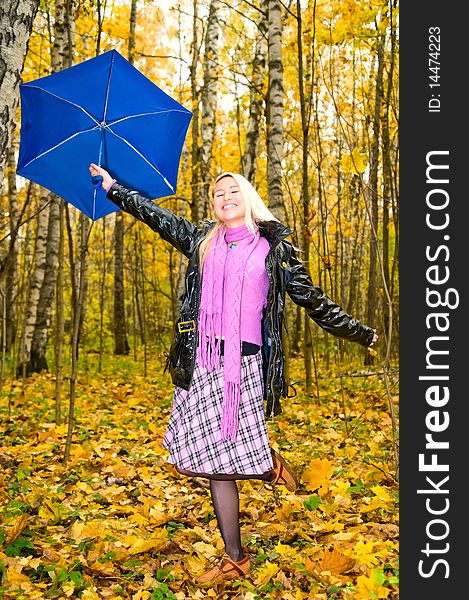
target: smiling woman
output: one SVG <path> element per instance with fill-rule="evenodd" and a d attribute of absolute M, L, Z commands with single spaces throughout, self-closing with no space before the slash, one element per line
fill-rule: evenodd
<path fill-rule="evenodd" d="M 249 555 L 241 543 L 237 479 L 257 479 L 275 485 L 284 485 L 291 494 L 297 490 L 299 482 L 281 455 L 271 448 L 266 425 L 266 414 L 272 417 L 281 413 L 280 399 L 288 395 L 281 333 L 286 293 L 321 327 L 333 335 L 370 347 L 377 339 L 375 332 L 346 313 L 313 283 L 303 264 L 296 257 L 292 244 L 285 239 L 293 232 L 275 218 L 249 181 L 239 174 L 225 172 L 217 178 L 213 187 L 213 209 L 216 220 L 196 225 L 119 184 L 108 172 L 92 163 L 89 170 L 92 176 L 100 175 L 108 198 L 121 208 L 147 224 L 187 257 L 186 285 L 167 363 L 175 387 L 171 414 L 162 444 L 169 452 L 168 460 L 182 475 L 203 477 L 210 480 L 210 491 L 219 528 L 225 544 L 225 551 L 217 566 L 195 579 L 198 584 L 243 576 L 250 571 Z"/>

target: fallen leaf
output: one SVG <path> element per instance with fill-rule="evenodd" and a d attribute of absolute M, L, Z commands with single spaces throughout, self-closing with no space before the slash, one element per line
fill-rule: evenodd
<path fill-rule="evenodd" d="M 353 570 L 356 561 L 353 559 L 344 555 L 340 550 L 334 547 L 334 548 L 325 550 L 320 567 L 320 571 L 329 571 L 337 575 L 346 573 Z"/>
<path fill-rule="evenodd" d="M 168 538 L 168 531 L 164 528 L 151 535 L 147 538 L 141 538 L 136 541 L 129 550 L 129 554 L 133 555 L 149 551 L 150 550 L 157 550 L 163 547 Z"/>
<path fill-rule="evenodd" d="M 326 459 L 313 459 L 308 466 L 302 473 L 302 479 L 308 489 L 312 491 L 318 490 L 318 494 L 325 494 L 329 488 L 330 480 L 334 471 L 334 467 L 332 463 Z"/>
<path fill-rule="evenodd" d="M 256 579 L 254 581 L 255 585 L 263 585 L 267 583 L 277 574 L 279 570 L 279 565 L 266 561 L 262 567 L 258 571 Z"/>
<path fill-rule="evenodd" d="M 202 541 L 198 541 L 193 544 L 194 549 L 200 554 L 202 554 L 205 558 L 209 558 L 217 555 L 217 549 L 212 545 L 214 544 L 208 544 Z"/>
<path fill-rule="evenodd" d="M 27 524 L 30 517 L 26 512 L 17 518 L 14 523 L 13 527 L 9 533 L 5 541 L 5 545 L 8 545 L 14 542 L 20 535 L 23 531 Z"/>

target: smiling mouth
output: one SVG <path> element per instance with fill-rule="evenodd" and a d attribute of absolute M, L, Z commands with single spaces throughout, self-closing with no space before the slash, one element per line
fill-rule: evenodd
<path fill-rule="evenodd" d="M 232 208 L 237 207 L 237 205 L 232 203 L 228 204 L 227 204 L 223 206 L 222 210 L 227 210 Z"/>

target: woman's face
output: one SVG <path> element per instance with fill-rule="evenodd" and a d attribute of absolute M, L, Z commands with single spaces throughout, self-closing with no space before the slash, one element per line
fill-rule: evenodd
<path fill-rule="evenodd" d="M 226 226 L 231 228 L 238 227 L 245 224 L 245 213 L 246 209 L 244 199 L 240 189 L 236 181 L 233 177 L 227 176 L 216 182 L 214 189 L 213 199 L 214 207 L 214 211 L 218 219 L 223 222 Z"/>

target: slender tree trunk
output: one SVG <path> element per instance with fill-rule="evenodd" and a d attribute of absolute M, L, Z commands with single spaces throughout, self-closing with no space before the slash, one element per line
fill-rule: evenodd
<path fill-rule="evenodd" d="M 194 222 L 198 222 L 202 216 L 201 197 L 200 155 L 199 140 L 199 91 L 197 83 L 197 69 L 200 59 L 198 35 L 198 0 L 193 0 L 193 21 L 192 32 L 191 55 L 190 77 L 191 89 L 192 110 L 193 116 L 191 122 L 191 217 Z"/>
<path fill-rule="evenodd" d="M 57 196 L 50 194 L 51 201 L 49 211 L 46 264 L 44 278 L 40 294 L 31 348 L 31 372 L 38 372 L 43 369 L 48 370 L 46 351 L 52 307 L 52 301 L 56 284 L 60 236 L 59 213 L 59 203 L 64 201 Z M 54 38 L 51 56 L 52 72 L 57 72 L 68 66 L 71 53 L 68 45 L 73 43 L 73 39 L 69 34 L 72 28 L 71 22 L 73 18 L 73 8 L 71 0 L 55 0 Z"/>
<path fill-rule="evenodd" d="M 31 347 L 37 315 L 38 305 L 46 267 L 46 255 L 47 243 L 50 194 L 45 188 L 42 187 L 40 208 L 37 219 L 37 225 L 34 249 L 34 263 L 27 301 L 22 346 L 18 368 L 20 373 L 27 375 L 31 374 Z"/>
<path fill-rule="evenodd" d="M 371 232 L 378 232 L 379 211 L 378 206 L 378 179 L 380 128 L 380 116 L 382 101 L 383 71 L 384 65 L 384 45 L 383 38 L 379 37 L 377 44 L 377 71 L 375 91 L 375 102 L 373 122 L 373 134 L 372 143 L 370 151 L 370 176 L 369 195 L 371 218 L 372 223 Z M 377 247 L 378 241 L 376 235 L 372 234 L 370 242 L 370 257 L 368 287 L 367 302 L 367 323 L 371 326 L 375 324 L 378 297 L 377 294 Z M 365 353 L 365 363 L 370 364 L 373 360 L 371 353 Z"/>
<path fill-rule="evenodd" d="M 394 194 L 392 160 L 393 149 L 390 134 L 390 129 L 389 118 L 392 107 L 392 98 L 394 86 L 395 48 L 395 33 L 393 25 L 391 25 L 391 46 L 389 60 L 389 67 L 387 79 L 387 88 L 385 98 L 385 108 L 382 117 L 382 150 L 383 172 L 383 202 L 382 249 L 384 277 L 389 290 L 390 296 L 394 302 L 393 283 L 393 277 L 391 267 L 390 246 L 389 232 L 391 227 L 390 214 L 390 207 L 394 205 L 396 201 Z M 389 311 L 384 313 L 384 324 L 383 331 L 388 330 L 389 316 Z M 395 223 L 391 223 L 395 227 L 397 232 L 397 227 Z"/>
<path fill-rule="evenodd" d="M 101 42 L 102 27 L 104 19 L 104 11 L 102 11 L 102 4 L 101 0 L 97 0 L 96 3 L 97 20 L 96 41 L 95 56 L 98 56 L 100 54 Z"/>
<path fill-rule="evenodd" d="M 76 306 L 78 301 L 77 282 L 77 272 L 75 256 L 74 249 L 72 225 L 71 221 L 69 205 L 68 203 L 64 204 L 66 228 L 67 232 L 68 248 L 70 271 L 71 295 L 71 303 L 72 307 Z"/>
<path fill-rule="evenodd" d="M 64 339 L 65 327 L 64 294 L 64 246 L 65 230 L 64 226 L 65 208 L 64 203 L 62 200 L 59 205 L 59 236 L 58 259 L 58 265 L 56 295 L 56 329 L 55 352 L 55 372 L 56 376 L 55 395 L 55 422 L 59 425 L 62 421 L 62 403 L 63 369 Z"/>
<path fill-rule="evenodd" d="M 67 10 L 68 0 L 55 0 L 53 35 L 53 40 L 51 54 L 51 60 L 52 72 L 57 72 L 64 68 L 67 63 L 69 54 L 67 46 L 67 41 L 68 37 L 67 30 L 67 25 L 68 15 Z"/>
<path fill-rule="evenodd" d="M 265 99 L 264 84 L 268 45 L 267 41 L 268 21 L 267 17 L 268 13 L 268 0 L 262 0 L 260 10 L 260 16 L 258 24 L 258 38 L 255 45 L 254 56 L 252 62 L 252 68 L 250 80 L 250 89 L 249 112 L 246 134 L 246 141 L 244 151 L 242 158 L 242 173 L 254 186 L 259 143 L 259 134 L 261 122 L 261 118 L 264 109 Z"/>
<path fill-rule="evenodd" d="M 86 260 L 88 249 L 88 241 L 91 233 L 93 222 L 90 226 L 86 217 L 80 220 L 81 240 L 80 266 L 78 292 L 78 299 L 74 313 L 72 339 L 72 367 L 71 371 L 67 435 L 64 452 L 63 463 L 66 467 L 70 456 L 71 446 L 75 424 L 75 409 L 76 387 L 78 360 L 78 349 L 83 310 L 84 309 L 86 290 Z"/>
<path fill-rule="evenodd" d="M 291 338 L 291 348 L 294 353 L 300 353 L 300 340 L 304 339 L 303 316 L 303 308 L 297 305 L 294 308 L 294 323 L 293 330 Z"/>
<path fill-rule="evenodd" d="M 267 168 L 268 190 L 268 201 L 269 207 L 275 216 L 283 222 L 286 218 L 283 201 L 282 184 L 282 166 L 284 137 L 283 114 L 284 87 L 283 82 L 282 39 L 282 0 L 268 0 L 268 66 L 269 82 L 266 112 L 267 112 Z"/>
<path fill-rule="evenodd" d="M 131 6 L 129 28 L 128 55 L 128 59 L 131 64 L 135 63 L 134 62 L 135 54 L 135 36 L 137 21 L 137 0 L 131 0 Z"/>
<path fill-rule="evenodd" d="M 131 286 L 132 290 L 131 301 L 132 326 L 133 334 L 133 353 L 134 361 L 137 362 L 137 328 L 138 330 L 137 323 L 137 318 L 136 295 L 137 294 L 136 287 L 136 281 L 133 277 Z"/>
<path fill-rule="evenodd" d="M 177 286 L 178 282 L 179 264 L 178 257 L 179 253 L 174 249 L 171 245 L 168 250 L 169 264 L 169 269 L 171 308 L 172 320 L 175 324 L 179 311 L 178 293 Z"/>
<path fill-rule="evenodd" d="M 15 128 L 16 118 L 16 112 L 19 96 L 19 89 L 23 68 L 33 24 L 39 5 L 39 0 L 2 0 L 0 7 L 0 136 L 0 194 L 3 187 L 4 173 L 12 135 Z"/>
<path fill-rule="evenodd" d="M 105 299 L 105 288 L 107 267 L 106 252 L 106 236 L 107 220 L 105 215 L 102 220 L 102 251 L 100 275 L 99 297 L 100 315 L 99 338 L 99 349 L 98 368 L 98 372 L 101 373 L 102 367 L 102 361 L 104 346 L 104 321 Z"/>
<path fill-rule="evenodd" d="M 43 369 L 48 370 L 46 355 L 46 348 L 51 315 L 52 302 L 56 281 L 60 236 L 59 213 L 59 202 L 63 202 L 56 195 L 49 194 L 50 201 L 46 250 L 45 270 L 37 308 L 35 325 L 31 345 L 31 372 L 38 372 Z"/>
<path fill-rule="evenodd" d="M 7 313 L 6 308 L 6 295 L 4 289 L 0 286 L 0 298 L 1 316 L 2 326 L 1 349 L 0 379 L 0 394 L 2 394 L 5 368 L 6 354 L 6 335 L 7 321 L 6 317 Z M 10 413 L 8 410 L 8 417 Z"/>
<path fill-rule="evenodd" d="M 346 303 L 346 294 L 345 290 L 346 274 L 346 266 L 347 262 L 345 258 L 347 246 L 344 236 L 343 223 L 344 217 L 342 205 L 343 197 L 343 190 L 342 173 L 340 169 L 337 169 L 336 181 L 337 189 L 337 222 L 336 249 L 335 264 L 338 265 L 337 272 L 338 281 L 335 287 L 337 291 L 340 304 L 347 310 Z M 343 148 L 341 141 L 337 145 L 337 154 L 338 164 L 340 164 Z"/>
<path fill-rule="evenodd" d="M 65 221 L 66 207 L 63 200 L 59 200 L 60 204 L 59 211 L 59 233 L 58 266 L 56 290 L 56 322 L 55 365 L 56 378 L 55 397 L 55 423 L 62 423 L 62 412 L 63 365 L 64 359 L 65 311 L 64 288 L 65 237 Z M 74 25 L 74 0 L 61 0 L 61 9 L 64 13 L 63 18 L 56 23 L 56 27 L 64 26 L 63 42 L 59 48 L 61 68 L 71 67 L 73 63 Z M 73 282 L 75 273 L 71 263 L 71 271 Z M 73 262 L 73 246 L 69 251 Z M 76 290 L 73 284 L 71 290 Z"/>
<path fill-rule="evenodd" d="M 31 233 L 37 229 L 37 218 L 35 219 L 27 219 L 21 233 L 24 240 L 23 251 L 22 255 L 19 255 L 18 266 L 18 292 L 15 298 L 15 303 L 17 311 L 17 317 L 15 325 L 15 330 L 22 333 L 16 335 L 15 345 L 12 350 L 13 356 L 13 363 L 12 373 L 26 377 L 25 369 L 21 369 L 21 357 L 24 353 L 25 324 L 26 320 L 26 310 L 31 280 L 31 273 L 34 267 L 34 252 L 35 234 Z M 26 201 L 21 209 L 15 228 L 11 232 L 12 236 L 18 236 L 19 222 L 22 222 L 22 217 L 25 212 L 25 206 L 30 205 L 34 199 L 38 187 L 30 181 L 27 186 L 27 192 Z"/>
<path fill-rule="evenodd" d="M 348 194 L 350 205 L 354 207 L 350 217 L 350 222 L 354 224 L 354 233 L 351 237 L 351 240 L 347 252 L 347 259 L 348 292 L 345 304 L 346 310 L 351 314 L 356 314 L 358 310 L 358 293 L 360 284 L 361 270 L 361 254 L 363 247 L 363 241 L 361 235 L 361 226 L 362 222 L 359 209 L 359 191 L 356 184 L 357 176 L 353 176 L 352 180 L 349 185 Z"/>
<path fill-rule="evenodd" d="M 171 288 L 171 301 L 172 321 L 175 322 L 179 309 L 179 299 L 183 294 L 185 286 L 185 258 L 182 253 L 177 252 L 177 263 L 175 269 L 170 268 Z M 182 68 L 182 60 L 179 60 L 180 64 L 178 88 L 178 101 L 183 102 L 183 93 L 185 86 L 185 79 Z M 182 216 L 187 216 L 187 209 L 188 205 L 186 202 L 178 203 L 177 199 L 173 199 L 174 203 L 172 209 Z M 178 33 L 179 57 L 182 59 L 184 43 L 184 35 L 181 22 L 179 21 Z M 181 159 L 183 164 L 190 165 L 190 151 L 188 145 L 185 144 L 182 151 L 182 155 Z M 189 196 L 186 188 L 182 193 L 185 198 Z M 170 254 L 170 264 L 174 264 L 171 261 L 173 255 Z M 158 316 L 161 317 L 161 311 L 157 311 Z M 192 69 L 191 71 L 191 87 L 192 85 Z M 171 245 L 170 249 L 175 250 Z"/>
<path fill-rule="evenodd" d="M 114 259 L 114 351 L 116 355 L 125 355 L 129 353 L 130 348 L 128 344 L 125 305 L 124 266 L 124 215 L 122 211 L 118 211 L 115 215 L 114 244 L 114 250 L 115 254 Z M 134 60 L 135 36 L 137 20 L 137 4 L 136 0 L 132 0 L 129 28 L 128 59 L 132 65 Z"/>
<path fill-rule="evenodd" d="M 305 84 L 309 84 L 311 90 L 311 83 L 314 75 L 309 68 L 305 73 L 303 64 L 305 59 L 303 52 L 303 35 L 301 5 L 300 0 L 297 0 L 297 33 L 298 55 L 298 78 L 302 133 L 302 188 L 303 210 L 303 233 L 302 237 L 303 255 L 304 262 L 309 271 L 310 251 L 310 243 L 311 235 L 309 230 L 310 212 L 309 171 L 308 159 L 309 153 L 309 132 L 311 108 L 311 104 L 307 104 L 305 89 Z M 304 348 L 305 388 L 308 395 L 312 395 L 312 344 L 310 324 L 305 317 L 304 336 L 305 341 Z M 314 65 L 314 56 L 312 60 L 307 61 L 307 65 Z"/>
<path fill-rule="evenodd" d="M 201 151 L 202 211 L 198 218 L 206 218 L 209 212 L 211 177 L 212 152 L 213 148 L 216 124 L 217 97 L 218 83 L 218 51 L 219 23 L 221 8 L 221 0 L 211 0 L 206 30 L 203 69 L 204 74 L 201 101 Z"/>
<path fill-rule="evenodd" d="M 144 377 L 147 378 L 148 356 L 148 350 L 146 325 L 146 321 L 145 317 L 146 313 L 146 302 L 145 279 L 145 266 L 144 259 L 145 255 L 143 249 L 143 244 L 141 236 L 141 227 L 137 227 L 137 236 L 138 246 L 137 250 L 139 259 L 138 263 L 139 267 L 137 270 L 137 284 L 140 280 L 140 287 L 141 303 L 139 303 L 139 318 L 141 334 L 141 339 L 144 350 Z"/>
<path fill-rule="evenodd" d="M 64 0 L 65 4 L 65 12 L 66 16 L 65 20 L 66 30 L 66 41 L 62 59 L 62 63 L 63 67 L 72 67 L 74 60 L 74 49 L 75 31 L 76 27 L 75 24 L 75 6 L 76 0 Z"/>
<path fill-rule="evenodd" d="M 16 335 L 15 318 L 15 289 L 17 281 L 17 270 L 18 248 L 17 234 L 16 229 L 19 222 L 19 217 L 17 203 L 16 172 L 15 174 L 16 163 L 15 154 L 12 146 L 8 153 L 8 200 L 9 222 L 10 233 L 8 254 L 5 260 L 5 267 L 4 271 L 5 283 L 5 319 L 3 333 L 5 351 L 9 352 L 14 345 Z"/>
<path fill-rule="evenodd" d="M 114 248 L 115 255 L 114 258 L 114 338 L 115 344 L 114 353 L 117 355 L 124 355 L 128 354 L 130 349 L 127 338 L 125 308 L 124 283 L 124 216 L 121 210 L 115 213 Z"/>
<path fill-rule="evenodd" d="M 143 271 L 143 267 L 141 266 L 142 256 L 141 241 L 139 233 L 139 227 L 135 227 L 134 232 L 133 270 L 134 292 L 134 296 L 135 306 L 138 326 L 134 329 L 139 332 L 141 345 L 145 345 L 144 316 L 141 299 L 143 296 L 143 286 L 144 282 L 140 276 Z"/>

